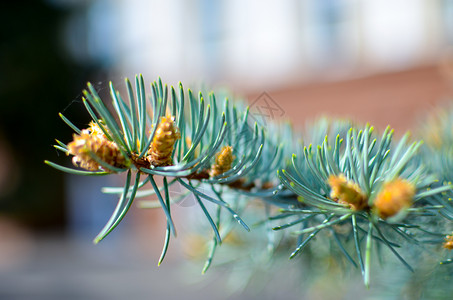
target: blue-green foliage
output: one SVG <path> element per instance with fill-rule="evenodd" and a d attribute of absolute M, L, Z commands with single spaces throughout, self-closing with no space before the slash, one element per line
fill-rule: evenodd
<path fill-rule="evenodd" d="M 420 152 L 421 142 L 409 142 L 409 134 L 393 144 L 393 131 L 388 128 L 380 135 L 376 135 L 374 128 L 367 125 L 360 130 L 349 121 L 323 118 L 299 131 L 287 123 L 267 122 L 263 125 L 256 124 L 245 104 L 223 97 L 218 99 L 214 93 L 195 93 L 179 84 L 176 88 L 163 84 L 160 78 L 150 84 L 148 93 L 142 76 L 136 76 L 134 85 L 126 78 L 126 95 L 121 95 L 110 82 L 110 94 L 114 113 L 110 111 L 90 83 L 82 99 L 87 111 L 109 141 L 114 143 L 127 161 L 123 165 L 115 166 L 91 152 L 87 153 L 101 167 L 96 172 L 65 167 L 46 161 L 52 167 L 72 174 L 103 176 L 115 173 L 126 173 L 124 187 L 105 187 L 103 192 L 119 196 L 118 204 L 107 223 L 95 239 L 96 243 L 105 238 L 124 218 L 135 199 L 140 199 L 139 206 L 143 208 L 161 207 L 166 216 L 167 224 L 164 246 L 159 261 L 159 265 L 166 255 L 171 237 L 177 235 L 170 206 L 192 195 L 212 234 L 207 240 L 210 246 L 203 272 L 211 266 L 216 251 L 238 222 L 247 230 L 251 229 L 239 215 L 246 212 L 254 222 L 262 227 L 259 243 L 266 239 L 266 260 L 286 252 L 290 244 L 297 242 L 289 258 L 294 257 L 304 249 L 308 250 L 315 240 L 329 248 L 328 253 L 335 256 L 340 253 L 352 266 L 360 269 L 366 286 L 370 284 L 371 264 L 375 258 L 382 258 L 385 250 L 391 253 L 409 269 L 414 269 L 405 257 L 413 254 L 412 249 L 428 245 L 440 247 L 446 234 L 450 233 L 453 210 L 451 204 L 452 153 L 451 142 L 436 148 L 431 145 Z M 153 166 L 145 161 L 155 136 L 160 120 L 166 116 L 172 116 L 181 137 L 174 145 L 171 166 Z M 399 179 L 403 180 L 415 189 L 412 206 L 388 218 L 380 217 L 374 204 L 377 197 L 387 183 Z M 329 178 L 340 176 L 360 190 L 367 202 L 359 209 L 333 198 Z M 223 173 L 214 175 L 210 172 L 219 152 L 227 146 L 232 147 L 234 156 L 231 167 Z M 227 251 L 243 256 L 245 246 L 252 248 L 251 258 L 259 250 L 249 243 L 242 243 L 240 251 Z M 78 134 L 82 131 L 60 113 L 62 120 Z M 441 136 L 447 141 L 453 141 L 451 130 L 441 129 Z M 169 193 L 174 185 L 180 185 L 184 191 L 173 197 Z M 57 140 L 56 149 L 68 153 L 68 145 Z M 452 117 L 441 124 L 451 129 Z M 155 194 L 157 201 L 141 200 Z M 253 199 L 262 199 L 257 206 Z M 257 236 L 250 236 L 254 244 Z M 243 261 L 232 257 L 231 261 Z M 447 258 L 444 263 L 452 262 Z"/>

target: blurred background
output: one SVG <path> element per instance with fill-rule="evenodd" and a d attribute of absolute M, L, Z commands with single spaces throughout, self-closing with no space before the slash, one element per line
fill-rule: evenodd
<path fill-rule="evenodd" d="M 119 178 L 83 178 L 68 176 L 45 165 L 44 158 L 68 166 L 70 159 L 52 148 L 55 138 L 67 143 L 72 137 L 71 131 L 59 118 L 57 113 L 62 112 L 82 129 L 90 121 L 81 102 L 81 92 L 89 80 L 106 97 L 109 79 L 121 90 L 125 77 L 131 78 L 141 72 L 148 83 L 161 75 L 164 82 L 175 85 L 181 80 L 187 88 L 201 83 L 212 89 L 228 88 L 235 95 L 251 103 L 267 102 L 279 109 L 269 117 L 289 119 L 298 127 L 322 115 L 350 118 L 360 123 L 368 122 L 381 129 L 390 124 L 400 134 L 418 125 L 425 112 L 444 102 L 453 94 L 453 0 L 383 0 L 221 1 L 71 0 L 48 0 L 44 1 L 3 1 L 0 5 L 0 179 L 0 299 L 150 299 L 176 299 L 183 295 L 187 299 L 205 299 L 209 295 L 222 295 L 225 288 L 220 280 L 207 282 L 198 274 L 203 266 L 183 272 L 179 266 L 184 259 L 180 238 L 172 245 L 167 261 L 158 269 L 156 265 L 164 233 L 162 212 L 133 210 L 118 229 L 98 246 L 90 242 L 108 219 L 117 199 L 101 194 L 100 187 L 118 184 Z M 259 299 L 272 299 L 281 293 L 288 299 L 299 299 L 297 289 L 275 289 Z M 253 298 L 254 292 L 246 290 L 239 298 Z M 181 216 L 190 208 L 179 208 Z"/>

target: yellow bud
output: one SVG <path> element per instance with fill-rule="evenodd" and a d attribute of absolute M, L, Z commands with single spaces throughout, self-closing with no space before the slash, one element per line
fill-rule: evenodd
<path fill-rule="evenodd" d="M 235 158 L 235 157 L 232 153 L 233 150 L 231 146 L 224 146 L 220 152 L 216 154 L 215 163 L 212 165 L 209 173 L 211 177 L 214 177 L 222 174 L 231 169 L 232 164 Z"/>
<path fill-rule="evenodd" d="M 167 117 L 163 117 L 157 127 L 154 138 L 148 151 L 148 159 L 153 166 L 167 166 L 172 165 L 172 156 L 174 145 L 181 136 L 178 128 L 174 123 L 174 117 L 168 116 Z"/>
<path fill-rule="evenodd" d="M 357 211 L 365 209 L 367 206 L 367 198 L 358 185 L 352 181 L 348 180 L 342 173 L 338 176 L 332 175 L 328 177 L 328 184 L 330 185 L 331 189 L 330 197 L 335 201 L 339 203 L 349 205 L 352 209 Z"/>
<path fill-rule="evenodd" d="M 449 250 L 453 250 L 453 235 L 447 235 L 445 239 L 445 241 L 443 245 L 443 247 Z"/>
<path fill-rule="evenodd" d="M 383 219 L 394 216 L 404 209 L 409 208 L 413 202 L 413 198 L 415 194 L 415 186 L 406 180 L 405 180 L 399 178 L 392 181 L 385 183 L 382 187 L 374 202 L 374 206 L 379 216 Z"/>
<path fill-rule="evenodd" d="M 188 136 L 186 136 L 185 140 L 188 148 L 190 148 L 192 144 L 192 141 L 190 137 Z"/>
<path fill-rule="evenodd" d="M 196 260 L 201 259 L 203 259 L 207 254 L 209 249 L 207 246 L 207 241 L 205 237 L 201 235 L 197 234 L 191 234 L 186 237 L 185 236 L 185 240 L 183 244 L 183 252 L 188 258 Z"/>

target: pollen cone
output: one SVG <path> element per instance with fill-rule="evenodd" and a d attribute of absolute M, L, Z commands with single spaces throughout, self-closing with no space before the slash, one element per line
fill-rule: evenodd
<path fill-rule="evenodd" d="M 175 142 L 181 137 L 179 130 L 174 123 L 174 117 L 168 116 L 167 117 L 163 117 L 158 125 L 157 129 L 149 150 L 148 151 L 148 158 L 150 162 L 153 166 L 167 166 L 172 165 L 172 155 Z"/>
<path fill-rule="evenodd" d="M 100 159 L 108 164 L 113 165 L 111 166 L 122 168 L 128 165 L 128 162 L 119 149 L 117 144 L 107 139 L 105 134 L 95 122 L 91 122 L 89 128 L 83 130 L 78 134 L 73 134 L 73 141 L 68 144 L 68 148 L 67 155 L 74 155 L 72 160 L 74 165 L 90 171 L 95 171 L 102 169 L 108 172 L 114 172 L 106 168 L 102 167 L 97 161 L 92 158 L 92 154 L 94 154 Z"/>
<path fill-rule="evenodd" d="M 210 176 L 213 177 L 220 175 L 231 169 L 232 164 L 235 158 L 235 157 L 232 153 L 233 150 L 231 146 L 224 146 L 219 153 L 217 153 L 215 158 L 215 162 L 211 167 L 210 171 L 209 172 Z"/>

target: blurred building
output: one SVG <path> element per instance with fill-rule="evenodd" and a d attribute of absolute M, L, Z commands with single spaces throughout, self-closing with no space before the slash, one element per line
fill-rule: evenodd
<path fill-rule="evenodd" d="M 453 43 L 453 0 L 419 0 L 369 1 L 362 0 L 246 1 L 199 1 L 94 0 L 82 2 L 84 9 L 78 9 L 68 23 L 65 33 L 67 45 L 74 55 L 82 60 L 97 59 L 111 74 L 110 78 L 121 86 L 123 78 L 142 73 L 149 82 L 160 76 L 167 82 L 175 85 L 179 80 L 187 85 L 203 83 L 212 88 L 223 86 L 248 97 L 252 103 L 263 91 L 267 91 L 297 123 L 314 114 L 331 113 L 342 116 L 356 118 L 361 122 L 369 121 L 382 127 L 388 124 L 404 130 L 412 127 L 418 113 L 428 109 L 423 103 L 433 105 L 448 93 L 448 85 L 443 80 L 437 67 Z M 405 119 L 401 119 L 399 110 L 409 106 Z M 370 81 L 355 81 L 359 78 L 377 78 Z M 339 86 L 333 82 L 351 82 Z M 53 0 L 61 2 L 79 3 L 67 0 Z M 387 118 L 384 111 L 394 111 Z M 400 71 L 400 76 L 394 77 Z"/>
<path fill-rule="evenodd" d="M 85 59 L 82 54 L 103 60 L 110 68 L 122 76 L 143 73 L 149 81 L 159 75 L 169 82 L 201 80 L 208 84 L 226 83 L 231 87 L 240 87 L 245 90 L 279 87 L 289 83 L 350 78 L 380 72 L 396 71 L 436 62 L 447 46 L 453 43 L 453 0 L 410 0 L 378 1 L 352 0 L 257 1 L 209 1 L 205 0 L 191 1 L 176 0 L 162 1 L 132 0 L 95 0 L 86 2 L 86 11 L 69 23 L 66 34 L 68 43 L 74 54 Z M 85 21 L 85 34 L 74 35 L 75 30 L 80 31 L 81 20 Z M 77 36 L 85 41 L 76 40 Z M 66 0 L 53 1 L 74 2 Z"/>

